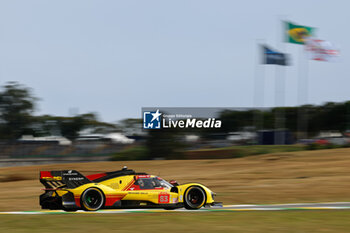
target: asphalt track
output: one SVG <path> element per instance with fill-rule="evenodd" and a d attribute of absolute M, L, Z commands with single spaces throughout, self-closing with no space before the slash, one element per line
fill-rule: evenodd
<path fill-rule="evenodd" d="M 122 209 L 104 210 L 100 210 L 95 212 L 87 211 L 83 211 L 69 212 L 53 210 L 33 211 L 20 211 L 4 212 L 0 212 L 0 214 L 11 215 L 28 215 L 51 214 L 115 214 L 138 213 L 168 213 L 191 212 L 201 213 L 206 212 L 227 212 L 250 211 L 272 211 L 295 210 L 333 210 L 350 209 L 350 202 L 330 202 L 328 203 L 305 203 L 283 204 L 257 205 L 225 205 L 222 207 L 202 208 L 198 210 L 187 210 L 183 208 L 174 210 L 154 209 Z"/>

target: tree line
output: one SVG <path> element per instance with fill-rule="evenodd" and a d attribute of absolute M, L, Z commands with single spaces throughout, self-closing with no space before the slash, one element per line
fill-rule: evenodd
<path fill-rule="evenodd" d="M 53 135 L 61 135 L 70 139 L 76 138 L 81 130 L 88 128 L 94 128 L 96 133 L 110 131 L 125 131 L 131 135 L 140 131 L 142 125 L 142 119 L 126 119 L 116 124 L 100 121 L 96 113 L 87 113 L 71 116 L 34 115 L 37 106 L 38 98 L 34 96 L 32 89 L 20 84 L 16 82 L 10 82 L 1 87 L 0 92 L 0 139 L 5 140 L 19 139 L 23 135 L 44 136 Z M 298 107 L 283 107 L 264 109 L 226 110 L 221 112 L 219 117 L 222 121 L 222 127 L 219 129 L 198 129 L 192 130 L 193 133 L 200 134 L 204 136 L 214 133 L 225 133 L 239 131 L 248 128 L 256 130 L 283 128 L 295 132 L 302 130 L 307 130 L 310 136 L 315 135 L 320 131 L 329 130 L 337 130 L 343 132 L 350 130 L 350 101 L 339 103 L 329 102 L 322 105 L 306 105 Z M 149 137 L 162 138 L 163 133 L 169 140 L 169 135 L 175 133 L 168 131 L 160 132 L 150 133 Z M 277 120 L 280 120 L 280 124 L 276 125 Z M 303 122 L 304 128 L 300 127 Z"/>
<path fill-rule="evenodd" d="M 62 116 L 42 115 L 36 116 L 34 115 L 37 105 L 38 98 L 35 97 L 31 89 L 16 82 L 10 82 L 1 87 L 0 96 L 0 139 L 5 140 L 14 140 L 19 138 L 23 135 L 43 136 L 56 135 L 54 136 L 60 135 L 72 140 L 77 137 L 79 132 L 85 128 L 92 127 L 98 132 L 98 130 L 114 130 L 118 127 L 114 124 L 99 121 L 96 113 L 87 113 L 74 116 Z"/>
<path fill-rule="evenodd" d="M 293 132 L 304 131 L 306 130 L 310 136 L 318 134 L 320 131 L 335 130 L 343 132 L 350 130 L 350 101 L 339 103 L 329 102 L 319 106 L 313 105 L 305 105 L 298 107 L 281 107 L 259 110 L 250 109 L 239 111 L 226 110 L 220 113 L 220 118 L 223 122 L 223 125 L 220 131 L 224 132 L 239 131 L 246 127 L 252 127 L 256 129 L 271 129 L 282 128 L 287 129 Z M 275 124 L 279 120 L 283 123 Z"/>

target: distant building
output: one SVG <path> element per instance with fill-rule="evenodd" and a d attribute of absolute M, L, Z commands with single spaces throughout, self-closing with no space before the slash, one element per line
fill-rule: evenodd
<path fill-rule="evenodd" d="M 19 142 L 36 143 L 56 143 L 59 145 L 71 145 L 72 143 L 70 140 L 64 137 L 60 136 L 49 136 L 39 137 L 35 137 L 31 135 L 24 135 L 19 139 L 18 140 Z"/>
<path fill-rule="evenodd" d="M 78 136 L 76 139 L 77 142 L 83 142 L 90 141 L 99 142 L 97 141 L 105 142 L 109 142 L 118 144 L 131 144 L 136 140 L 132 139 L 131 139 L 120 133 L 109 133 L 107 134 L 86 134 Z"/>

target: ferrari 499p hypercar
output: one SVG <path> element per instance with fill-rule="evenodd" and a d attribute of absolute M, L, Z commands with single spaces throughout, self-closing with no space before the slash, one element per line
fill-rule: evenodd
<path fill-rule="evenodd" d="M 206 205 L 211 206 L 221 204 L 214 202 L 215 193 L 203 185 L 198 183 L 190 183 L 179 185 L 174 181 L 167 182 L 162 178 L 144 173 L 137 173 L 133 170 L 125 168 L 117 171 L 95 174 L 84 176 L 76 170 L 48 171 L 40 171 L 40 181 L 45 187 L 45 192 L 40 197 L 40 204 L 43 209 L 62 209 L 68 211 L 84 210 L 91 211 L 108 208 L 155 208 L 174 209 L 184 207 L 188 209 L 198 209 Z"/>

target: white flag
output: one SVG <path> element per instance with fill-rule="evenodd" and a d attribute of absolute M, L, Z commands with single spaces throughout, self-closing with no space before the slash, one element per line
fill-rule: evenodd
<path fill-rule="evenodd" d="M 335 48 L 330 42 L 313 38 L 309 38 L 306 42 L 305 44 L 305 48 L 307 52 L 309 57 L 311 60 L 324 61 L 336 61 L 339 56 L 339 50 L 335 49 Z"/>

